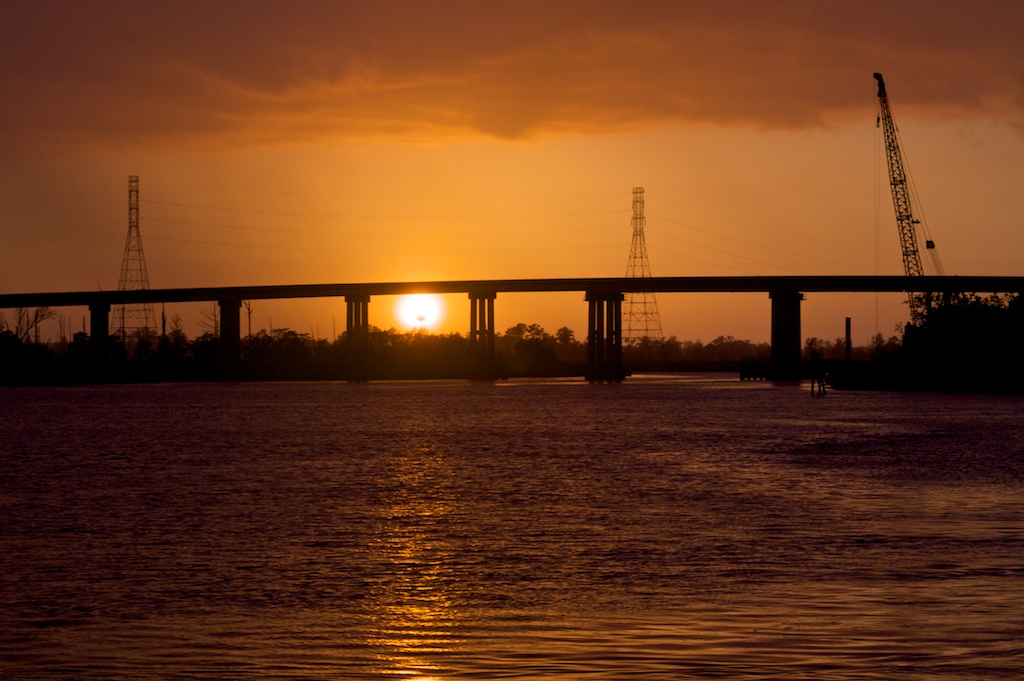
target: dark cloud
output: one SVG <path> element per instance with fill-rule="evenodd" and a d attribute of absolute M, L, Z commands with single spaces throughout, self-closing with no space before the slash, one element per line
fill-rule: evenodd
<path fill-rule="evenodd" d="M 343 136 L 427 139 L 472 135 L 517 139 L 551 134 L 603 132 L 692 123 L 770 127 L 822 126 L 872 108 L 873 70 L 884 71 L 902 115 L 968 116 L 993 115 L 1019 121 L 1024 104 L 1024 5 L 1014 2 L 769 2 L 444 2 L 243 2 L 91 3 L 7 2 L 0 10 L 1 143 L 6 147 L 161 144 L 226 146 L 311 142 Z"/>

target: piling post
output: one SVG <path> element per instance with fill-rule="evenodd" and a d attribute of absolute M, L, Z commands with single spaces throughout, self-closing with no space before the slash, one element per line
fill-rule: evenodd
<path fill-rule="evenodd" d="M 850 365 L 852 361 L 852 345 L 851 322 L 851 318 L 846 316 L 845 321 L 845 364 Z"/>
<path fill-rule="evenodd" d="M 811 396 L 824 396 L 826 391 L 826 374 L 821 355 L 817 351 L 813 351 L 811 357 Z"/>

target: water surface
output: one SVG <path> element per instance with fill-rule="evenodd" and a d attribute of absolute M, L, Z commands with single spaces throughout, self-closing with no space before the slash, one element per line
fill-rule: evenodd
<path fill-rule="evenodd" d="M 0 391 L 0 672 L 3 678 L 586 679 L 660 678 L 975 679 L 1021 678 L 1024 667 L 1024 397 L 838 392 L 812 399 L 806 387 L 778 387 L 711 376 L 637 377 L 617 386 L 574 381 L 205 384 L 9 389 Z"/>

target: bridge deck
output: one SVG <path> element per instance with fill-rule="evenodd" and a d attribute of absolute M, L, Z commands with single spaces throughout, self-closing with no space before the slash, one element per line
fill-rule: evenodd
<path fill-rule="evenodd" d="M 913 278 L 902 276 L 737 276 L 731 277 L 574 278 L 522 279 L 491 280 L 288 285 L 154 289 L 128 291 L 91 291 L 0 294 L 0 308 L 83 306 L 100 303 L 111 304 L 201 302 L 219 300 L 244 300 L 389 295 L 416 293 L 463 293 L 578 292 L 655 293 L 766 292 L 781 291 L 820 292 L 954 292 L 1021 293 L 1024 289 L 1024 276 L 929 276 Z"/>

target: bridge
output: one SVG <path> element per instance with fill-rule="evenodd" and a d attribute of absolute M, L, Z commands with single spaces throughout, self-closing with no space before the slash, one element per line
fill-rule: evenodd
<path fill-rule="evenodd" d="M 627 374 L 622 361 L 621 304 L 626 294 L 644 292 L 658 293 L 763 292 L 771 299 L 771 364 L 777 376 L 795 376 L 799 369 L 802 346 L 800 326 L 800 305 L 804 293 L 835 292 L 1003 293 L 1020 294 L 1024 289 L 1024 277 L 1008 276 L 729 276 L 719 277 L 574 278 L 287 285 L 0 294 L 0 308 L 87 306 L 90 311 L 90 341 L 94 358 L 105 358 L 109 333 L 109 312 L 113 305 L 151 303 L 217 302 L 221 313 L 221 343 L 226 367 L 237 366 L 240 359 L 240 309 L 243 300 L 344 297 L 346 304 L 346 331 L 356 347 L 368 337 L 368 306 L 373 296 L 421 293 L 466 293 L 470 303 L 469 341 L 482 375 L 491 376 L 494 364 L 494 307 L 497 294 L 533 292 L 582 292 L 589 307 L 587 379 L 594 380 L 620 380 Z"/>

